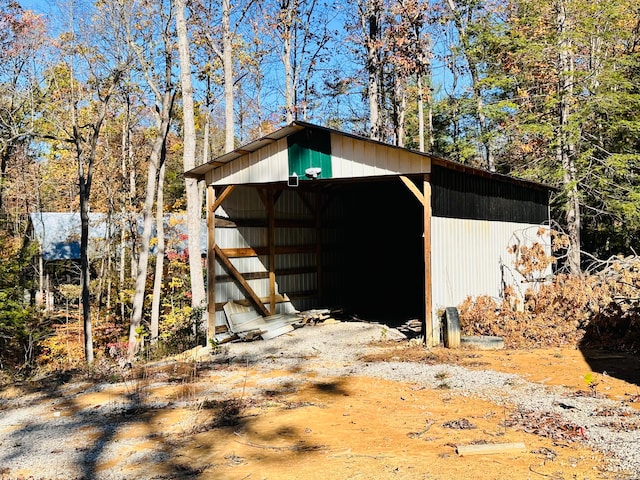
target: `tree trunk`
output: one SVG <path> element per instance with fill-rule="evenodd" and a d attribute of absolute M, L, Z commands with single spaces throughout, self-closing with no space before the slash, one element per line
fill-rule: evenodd
<path fill-rule="evenodd" d="M 572 61 L 567 29 L 567 18 L 564 0 L 556 0 L 556 25 L 558 37 L 558 123 L 556 137 L 556 155 L 563 172 L 563 183 L 566 195 L 565 214 L 569 244 L 567 259 L 569 270 L 574 274 L 581 274 L 580 241 L 580 232 L 581 222 L 580 207 L 576 168 L 573 154 L 575 149 L 569 129 L 569 118 L 571 111 L 571 101 L 573 94 L 573 79 Z"/>
<path fill-rule="evenodd" d="M 379 0 L 368 0 L 366 10 L 364 13 L 363 24 L 363 28 L 366 38 L 366 46 L 367 50 L 366 67 L 368 75 L 368 100 L 370 113 L 369 118 L 371 132 L 370 137 L 375 140 L 382 140 L 381 114 L 379 109 L 381 92 L 380 83 L 380 27 L 381 5 Z"/>
<path fill-rule="evenodd" d="M 89 222 L 89 205 L 90 183 L 86 178 L 83 169 L 83 158 L 78 158 L 78 175 L 80 191 L 79 193 L 80 203 L 81 229 L 81 244 L 80 248 L 81 262 L 81 272 L 82 292 L 81 296 L 84 325 L 84 343 L 85 359 L 88 364 L 92 364 L 94 360 L 91 317 L 90 298 L 90 274 L 88 254 Z"/>
<path fill-rule="evenodd" d="M 230 0 L 222 0 L 222 17 L 223 39 L 223 57 L 224 83 L 225 113 L 225 153 L 233 151 L 235 147 L 235 135 L 234 106 L 233 51 L 230 22 Z"/>
<path fill-rule="evenodd" d="M 185 0 L 175 0 L 176 18 L 176 29 L 177 33 L 180 64 L 180 77 L 182 89 L 184 136 L 183 164 L 185 172 L 195 167 L 196 139 L 194 116 L 193 90 L 191 79 L 191 65 L 185 13 Z M 198 180 L 191 178 L 185 179 L 187 202 L 187 224 L 192 303 L 192 308 L 202 308 L 206 302 L 201 254 L 200 236 L 202 197 L 198 188 Z"/>
<path fill-rule="evenodd" d="M 405 143 L 405 127 L 406 105 L 406 90 L 404 82 L 404 79 L 397 78 L 394 88 L 394 127 L 396 140 L 395 143 L 398 147 L 404 147 Z"/>
<path fill-rule="evenodd" d="M 156 221 L 157 243 L 157 249 L 151 312 L 150 329 L 150 341 L 156 344 L 159 334 L 159 323 L 161 299 L 163 278 L 165 247 L 164 224 L 163 193 L 165 170 L 165 163 L 162 162 L 158 175 L 158 188 L 156 202 Z"/>
<path fill-rule="evenodd" d="M 150 157 L 147 179 L 146 195 L 143 210 L 143 230 L 141 236 L 134 295 L 132 303 L 132 312 L 129 335 L 129 343 L 128 354 L 132 358 L 139 349 L 141 338 L 139 334 L 142 323 L 149 254 L 149 249 L 153 223 L 153 207 L 156 189 L 158 173 L 164 163 L 166 141 L 169 129 L 173 98 L 171 92 L 165 92 L 159 117 L 157 121 L 157 131 Z"/>
<path fill-rule="evenodd" d="M 425 152 L 425 132 L 424 109 L 424 103 L 423 80 L 422 75 L 418 73 L 417 77 L 418 99 L 418 110 L 419 150 L 421 152 Z"/>
<path fill-rule="evenodd" d="M 285 77 L 285 113 L 287 125 L 296 118 L 294 100 L 295 96 L 294 89 L 295 82 L 292 61 L 293 41 L 294 27 L 293 23 L 297 8 L 297 0 L 291 1 L 281 1 L 281 9 L 280 14 L 282 19 L 282 23 L 283 55 L 282 53 Z"/>
<path fill-rule="evenodd" d="M 483 147 L 483 155 L 486 168 L 490 171 L 494 171 L 495 169 L 492 147 L 489 137 L 489 128 L 484 106 L 484 102 L 480 85 L 480 77 L 478 71 L 478 64 L 474 54 L 466 28 L 461 17 L 461 13 L 454 0 L 447 0 L 448 7 L 452 15 L 462 49 L 462 52 L 467 62 L 471 78 L 471 84 L 473 95 L 476 105 L 476 112 L 480 133 L 480 141 Z"/>

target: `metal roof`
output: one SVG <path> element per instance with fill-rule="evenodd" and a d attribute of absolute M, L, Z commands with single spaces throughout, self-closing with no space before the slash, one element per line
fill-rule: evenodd
<path fill-rule="evenodd" d="M 225 154 L 195 168 L 185 173 L 185 176 L 195 178 L 204 178 L 205 173 L 211 169 L 216 168 L 230 162 L 247 154 L 258 150 L 278 140 L 288 136 L 307 127 L 306 125 L 299 122 L 293 122 L 293 123 L 277 130 L 265 136 L 251 142 L 230 152 Z"/>

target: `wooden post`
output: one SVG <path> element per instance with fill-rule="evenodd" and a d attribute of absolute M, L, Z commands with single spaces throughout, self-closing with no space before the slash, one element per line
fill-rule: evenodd
<path fill-rule="evenodd" d="M 424 342 L 427 347 L 435 346 L 438 343 L 434 337 L 433 326 L 432 285 L 431 260 L 431 218 L 432 214 L 431 203 L 431 193 L 430 174 L 424 174 L 422 192 L 407 176 L 400 176 L 401 180 L 420 202 L 423 206 L 423 222 L 424 258 L 425 316 L 422 330 L 424 333 Z"/>
<path fill-rule="evenodd" d="M 431 253 L 431 218 L 432 214 L 431 203 L 431 193 L 430 174 L 425 174 L 423 181 L 423 188 L 424 234 L 424 265 L 425 269 L 424 273 L 425 295 L 425 323 L 423 331 L 425 332 L 425 343 L 427 347 L 436 346 L 433 329 L 432 291 Z"/>
<path fill-rule="evenodd" d="M 215 266 L 216 261 L 215 256 L 215 219 L 216 197 L 214 185 L 208 185 L 207 188 L 207 313 L 208 317 L 207 322 L 207 338 L 208 343 L 212 341 L 215 336 L 216 324 L 216 313 L 215 290 L 216 285 Z"/>
<path fill-rule="evenodd" d="M 271 187 L 268 191 L 267 201 L 268 223 L 268 243 L 269 261 L 269 309 L 271 316 L 276 313 L 276 307 L 275 294 L 276 290 L 275 271 L 275 198 L 274 191 Z"/>

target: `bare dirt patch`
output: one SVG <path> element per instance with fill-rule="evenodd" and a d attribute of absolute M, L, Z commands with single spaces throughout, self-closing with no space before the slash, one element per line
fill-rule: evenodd
<path fill-rule="evenodd" d="M 320 342 L 319 331 L 313 332 L 315 354 L 274 348 L 250 358 L 244 345 L 201 363 L 180 362 L 144 367 L 123 383 L 111 385 L 68 382 L 53 389 L 27 385 L 4 387 L 0 394 L 0 440 L 0 478 L 106 478 L 327 479 L 439 479 L 462 478 L 487 479 L 632 479 L 635 474 L 614 469 L 612 454 L 600 451 L 587 441 L 592 432 L 562 417 L 563 406 L 556 412 L 526 412 L 502 392 L 504 401 L 491 401 L 457 387 L 455 375 L 445 365 L 459 365 L 473 372 L 492 370 L 516 375 L 543 388 L 564 385 L 563 394 L 554 393 L 555 401 L 571 408 L 577 395 L 599 395 L 618 402 L 587 413 L 603 423 L 620 421 L 619 428 L 639 422 L 634 409 L 622 416 L 618 406 L 637 407 L 638 386 L 630 378 L 620 379 L 592 368 L 578 350 L 543 350 L 480 352 L 422 348 L 405 342 L 377 342 L 358 359 L 328 355 L 331 341 Z M 401 381 L 361 374 L 363 364 L 374 369 L 378 364 L 393 368 L 434 368 L 430 384 L 421 380 Z M 458 456 L 457 445 L 524 444 L 525 449 L 485 455 Z M 593 389 L 584 382 L 589 372 L 599 384 Z"/>

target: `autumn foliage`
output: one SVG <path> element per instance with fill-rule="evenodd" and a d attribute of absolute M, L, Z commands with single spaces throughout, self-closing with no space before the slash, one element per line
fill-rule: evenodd
<path fill-rule="evenodd" d="M 584 347 L 604 348 L 636 352 L 640 349 L 640 259 L 636 257 L 614 257 L 605 262 L 600 262 L 584 275 L 560 273 L 543 282 L 531 282 L 522 299 L 513 287 L 505 288 L 501 299 L 484 296 L 476 298 L 467 298 L 459 307 L 463 335 L 488 335 L 503 336 L 507 348 Z M 556 259 L 547 256 L 540 244 L 527 247 L 519 247 L 516 263 L 522 273 L 529 277 L 549 266 Z"/>

